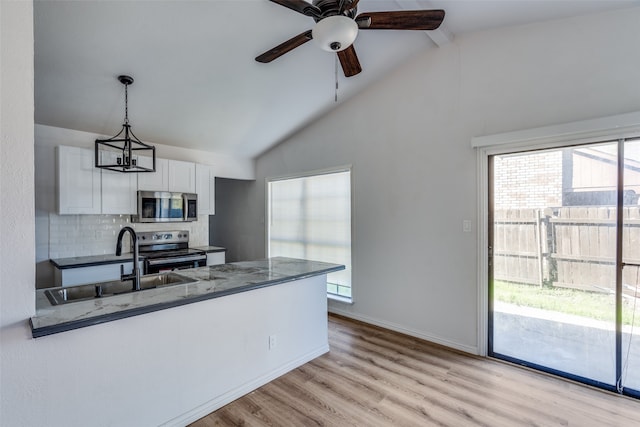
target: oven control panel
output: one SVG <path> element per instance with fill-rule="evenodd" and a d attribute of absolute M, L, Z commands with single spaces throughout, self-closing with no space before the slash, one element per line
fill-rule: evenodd
<path fill-rule="evenodd" d="M 189 239 L 189 230 L 182 230 L 180 231 L 161 231 L 141 232 L 137 233 L 140 245 L 168 244 L 179 243 L 188 243 Z"/>

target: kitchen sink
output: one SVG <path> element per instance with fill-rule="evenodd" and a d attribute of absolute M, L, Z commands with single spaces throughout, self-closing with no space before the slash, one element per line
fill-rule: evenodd
<path fill-rule="evenodd" d="M 116 280 L 114 281 L 101 282 L 67 287 L 58 287 L 45 290 L 45 294 L 52 305 L 57 305 L 87 300 L 121 294 L 134 292 L 132 280 L 124 281 Z M 160 273 L 141 276 L 140 281 L 140 291 L 161 287 L 191 283 L 198 281 L 173 272 L 167 273 Z"/>

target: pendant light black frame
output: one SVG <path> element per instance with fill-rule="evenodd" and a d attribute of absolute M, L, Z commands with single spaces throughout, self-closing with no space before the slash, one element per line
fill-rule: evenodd
<path fill-rule="evenodd" d="M 125 118 L 122 128 L 118 134 L 108 139 L 95 139 L 95 167 L 120 172 L 128 173 L 155 172 L 156 168 L 156 160 L 155 147 L 142 142 L 132 133 L 128 118 L 128 86 L 134 82 L 132 77 L 125 75 L 121 75 L 116 78 L 125 86 Z M 152 158 L 152 167 L 147 167 L 139 164 L 138 159 L 139 156 Z M 116 155 L 114 156 L 107 156 L 108 153 Z"/>

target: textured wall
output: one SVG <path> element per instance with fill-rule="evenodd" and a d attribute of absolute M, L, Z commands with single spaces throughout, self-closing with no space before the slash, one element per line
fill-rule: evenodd
<path fill-rule="evenodd" d="M 425 51 L 384 79 L 257 159 L 256 183 L 268 178 L 352 164 L 354 211 L 352 248 L 354 304 L 346 305 L 330 301 L 330 309 L 353 317 L 472 352 L 478 349 L 479 312 L 477 237 L 478 190 L 476 153 L 469 145 L 473 137 L 612 115 L 640 110 L 640 85 L 636 84 L 640 58 L 636 53 L 640 38 L 637 28 L 640 12 L 639 8 L 463 35 L 441 48 Z M 251 234 L 254 248 L 265 248 L 264 185 L 258 184 L 236 197 L 249 201 L 238 229 Z M 463 233 L 463 220 L 472 220 L 472 233 Z"/>
<path fill-rule="evenodd" d="M 33 40 L 33 14 L 31 1 L 4 1 L 0 2 L 0 60 L 2 64 L 0 110 L 0 347 L 0 426 L 5 427 L 137 426 L 184 425 L 239 396 L 232 394 L 244 392 L 327 350 L 325 286 L 321 276 L 246 293 L 170 309 L 36 339 L 31 338 L 28 320 L 35 312 L 34 262 L 35 254 L 34 207 Z M 268 335 L 278 333 L 278 348 L 268 350 Z"/>
<path fill-rule="evenodd" d="M 24 368 L 34 362 L 33 348 L 28 339 L 27 319 L 34 313 L 35 289 L 34 285 L 35 269 L 33 261 L 35 253 L 34 222 L 34 207 L 33 62 L 33 10 L 31 1 L 14 2 L 0 1 L 0 61 L 2 68 L 0 75 L 0 182 L 0 294 L 0 426 L 27 426 L 26 417 L 31 408 L 22 407 L 16 413 L 16 402 L 31 402 L 31 407 L 38 402 L 33 400 L 39 389 L 47 386 L 43 380 L 30 379 L 20 386 L 15 386 L 22 380 Z"/>

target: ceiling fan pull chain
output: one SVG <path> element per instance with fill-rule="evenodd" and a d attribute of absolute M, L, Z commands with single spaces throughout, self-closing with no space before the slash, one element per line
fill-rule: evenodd
<path fill-rule="evenodd" d="M 334 102 L 336 102 L 337 104 L 338 98 L 338 58 L 336 54 L 335 57 L 335 68 L 334 72 L 335 76 L 335 93 Z"/>

